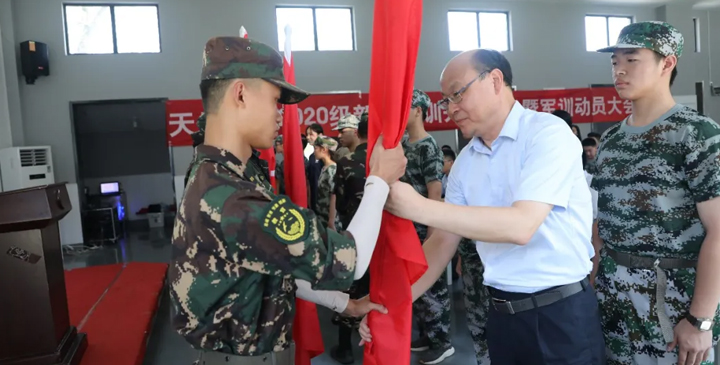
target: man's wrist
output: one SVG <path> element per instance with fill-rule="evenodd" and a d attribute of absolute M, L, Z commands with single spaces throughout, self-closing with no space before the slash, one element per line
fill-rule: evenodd
<path fill-rule="evenodd" d="M 694 327 L 699 331 L 704 332 L 711 331 L 715 325 L 714 320 L 712 316 L 699 317 L 695 316 L 689 312 L 685 315 L 685 319 Z"/>

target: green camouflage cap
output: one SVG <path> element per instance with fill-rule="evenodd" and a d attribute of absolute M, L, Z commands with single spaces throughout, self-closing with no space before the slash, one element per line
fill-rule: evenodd
<path fill-rule="evenodd" d="M 428 95 L 424 92 L 418 89 L 414 89 L 413 93 L 412 102 L 412 106 L 413 108 L 417 107 L 421 107 L 423 110 L 427 110 L 431 105 L 431 101 Z"/>
<path fill-rule="evenodd" d="M 683 51 L 684 39 L 681 33 L 674 27 L 668 23 L 657 21 L 649 21 L 631 24 L 623 28 L 618 38 L 616 45 L 598 50 L 597 52 L 610 53 L 618 49 L 639 49 L 643 48 L 652 50 L 666 57 L 672 55 L 681 56 Z"/>
<path fill-rule="evenodd" d="M 282 92 L 279 102 L 283 104 L 296 104 L 307 98 L 310 94 L 285 81 L 283 70 L 283 56 L 274 49 L 267 45 L 247 38 L 235 37 L 214 37 L 206 43 L 203 55 L 202 80 L 244 78 L 255 78 L 262 79 L 281 88 Z"/>
<path fill-rule="evenodd" d="M 275 144 L 282 144 L 283 142 L 283 137 L 282 135 L 278 135 L 275 139 Z"/>
<path fill-rule="evenodd" d="M 360 121 L 356 116 L 352 114 L 350 114 L 343 116 L 338 122 L 337 127 L 332 130 L 342 130 L 346 128 L 357 129 L 360 122 Z"/>
<path fill-rule="evenodd" d="M 324 147 L 333 152 L 337 150 L 338 146 L 338 142 L 336 141 L 332 138 L 325 136 L 319 136 L 315 141 L 314 146 L 320 147 Z"/>

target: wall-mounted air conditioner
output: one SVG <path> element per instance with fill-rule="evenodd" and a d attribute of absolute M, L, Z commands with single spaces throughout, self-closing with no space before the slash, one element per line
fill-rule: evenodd
<path fill-rule="evenodd" d="M 51 149 L 49 146 L 39 146 L 37 147 L 13 147 L 0 150 L 0 177 L 2 181 L 2 191 L 8 191 L 45 185 L 55 183 Z"/>

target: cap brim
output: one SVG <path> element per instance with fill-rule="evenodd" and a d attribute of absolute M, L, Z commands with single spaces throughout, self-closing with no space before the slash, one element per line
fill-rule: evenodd
<path fill-rule="evenodd" d="M 637 49 L 646 48 L 641 46 L 628 44 L 616 44 L 616 45 L 609 47 L 603 48 L 596 51 L 596 52 L 603 53 L 611 53 L 619 49 Z"/>
<path fill-rule="evenodd" d="M 299 88 L 287 82 L 273 79 L 264 79 L 268 82 L 277 86 L 281 88 L 281 95 L 279 103 L 284 104 L 296 104 L 304 100 L 311 95 L 310 93 Z"/>

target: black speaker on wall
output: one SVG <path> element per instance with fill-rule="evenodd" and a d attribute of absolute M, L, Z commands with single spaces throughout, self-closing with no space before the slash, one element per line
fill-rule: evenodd
<path fill-rule="evenodd" d="M 47 46 L 45 43 L 33 41 L 26 41 L 21 43 L 20 44 L 20 49 L 22 69 L 23 75 L 25 76 L 27 84 L 34 84 L 36 79 L 41 76 L 49 76 L 49 55 Z"/>

